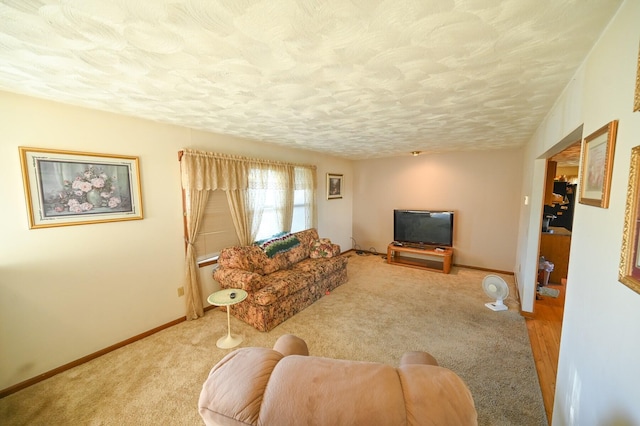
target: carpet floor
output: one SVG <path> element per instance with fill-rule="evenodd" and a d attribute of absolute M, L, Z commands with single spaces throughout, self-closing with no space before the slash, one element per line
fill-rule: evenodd
<path fill-rule="evenodd" d="M 232 317 L 231 324 L 232 332 L 244 335 L 242 346 L 271 347 L 280 335 L 291 333 L 303 338 L 314 356 L 377 362 L 397 366 L 403 353 L 410 350 L 426 350 L 436 357 L 441 366 L 449 368 L 463 378 L 473 394 L 480 425 L 548 425 L 524 318 L 519 315 L 512 275 L 501 275 L 511 286 L 511 295 L 505 302 L 509 311 L 493 312 L 483 305 L 488 302 L 481 285 L 486 272 L 456 267 L 448 275 L 388 264 L 378 255 L 350 255 L 348 268 L 349 281 L 270 332 L 263 333 Z M 230 351 L 216 348 L 216 340 L 226 334 L 226 312 L 215 308 L 198 320 L 181 323 L 8 396 L 0 400 L 0 424 L 9 425 L 202 425 L 196 405 L 200 389 L 212 366 Z"/>

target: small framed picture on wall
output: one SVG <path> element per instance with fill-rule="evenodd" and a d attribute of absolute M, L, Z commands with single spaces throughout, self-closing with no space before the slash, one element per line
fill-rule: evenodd
<path fill-rule="evenodd" d="M 326 184 L 327 190 L 327 199 L 341 199 L 343 192 L 343 175 L 339 174 L 327 173 L 327 180 Z"/>
<path fill-rule="evenodd" d="M 604 208 L 608 208 L 614 155 L 618 120 L 613 120 L 588 136 L 584 139 L 582 147 L 581 169 L 579 203 Z"/>

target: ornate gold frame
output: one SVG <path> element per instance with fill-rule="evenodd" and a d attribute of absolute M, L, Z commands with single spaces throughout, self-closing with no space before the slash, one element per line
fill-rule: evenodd
<path fill-rule="evenodd" d="M 640 200 L 640 146 L 637 146 L 632 149 L 625 214 L 625 221 L 623 231 L 623 238 L 621 250 L 621 257 L 619 269 L 619 281 L 623 283 L 636 292 L 640 294 L 640 250 L 638 236 L 640 225 L 639 216 L 640 212 L 639 208 Z"/>
<path fill-rule="evenodd" d="M 618 120 L 614 120 L 594 132 L 585 138 L 582 145 L 582 154 L 580 171 L 579 200 L 580 204 L 585 204 L 608 209 L 612 172 Z"/>
<path fill-rule="evenodd" d="M 25 147 L 19 147 L 26 202 L 30 229 L 130 220 L 143 219 L 139 161 L 138 157 Z"/>
<path fill-rule="evenodd" d="M 633 112 L 640 111 L 640 50 L 639 50 L 637 66 L 636 82 L 635 87 L 634 105 Z"/>

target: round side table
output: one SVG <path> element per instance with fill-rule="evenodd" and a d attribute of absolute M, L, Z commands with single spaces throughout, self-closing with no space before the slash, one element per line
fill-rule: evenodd
<path fill-rule="evenodd" d="M 216 343 L 217 347 L 224 349 L 232 348 L 240 344 L 243 339 L 241 335 L 232 335 L 230 329 L 230 310 L 231 306 L 245 300 L 247 296 L 247 292 L 241 289 L 225 289 L 212 293 L 206 300 L 211 304 L 217 306 L 227 306 L 227 319 L 228 331 L 227 335 L 220 338 Z"/>

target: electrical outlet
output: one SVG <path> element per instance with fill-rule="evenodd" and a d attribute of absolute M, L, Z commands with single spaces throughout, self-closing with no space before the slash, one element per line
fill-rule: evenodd
<path fill-rule="evenodd" d="M 184 296 L 184 287 L 180 287 L 177 289 L 178 295 L 178 297 L 180 297 Z"/>

